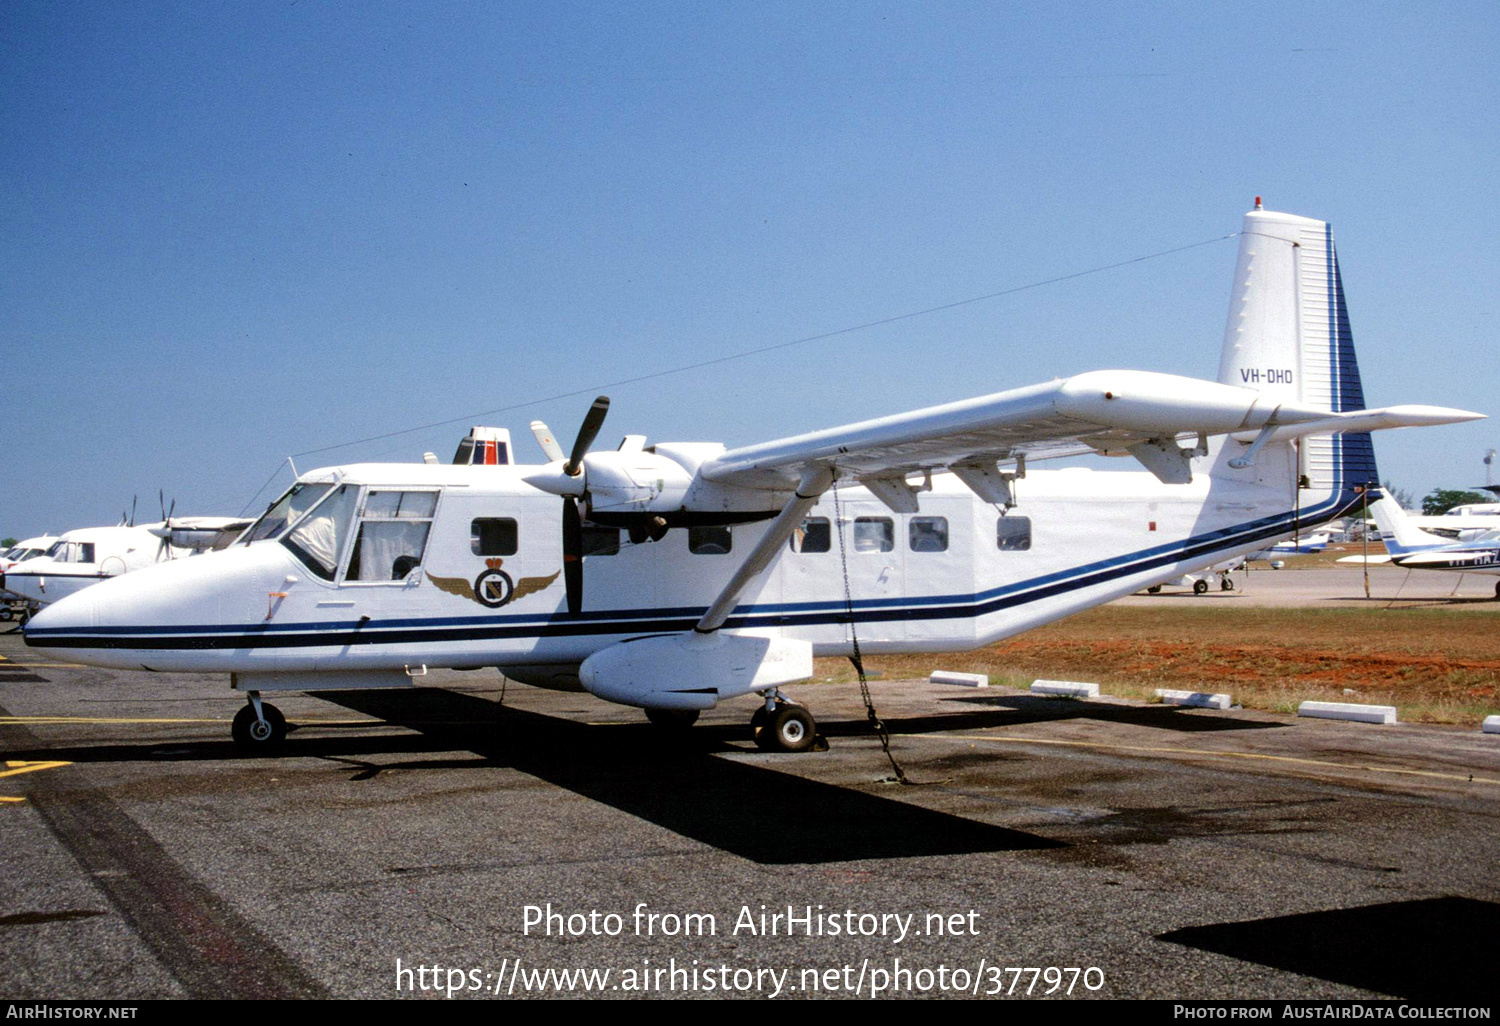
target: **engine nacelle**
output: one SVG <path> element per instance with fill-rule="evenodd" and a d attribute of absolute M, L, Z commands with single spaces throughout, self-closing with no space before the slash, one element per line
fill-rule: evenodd
<path fill-rule="evenodd" d="M 608 701 L 647 708 L 693 710 L 711 709 L 720 700 L 808 678 L 813 670 L 812 645 L 805 641 L 720 631 L 707 634 L 693 632 L 633 639 L 610 646 L 585 659 L 578 672 L 585 690 Z"/>
<path fill-rule="evenodd" d="M 682 509 L 694 476 L 678 462 L 652 452 L 638 450 L 591 453 L 584 460 L 590 510 L 608 514 L 655 513 Z"/>
<path fill-rule="evenodd" d="M 641 449 L 591 453 L 584 460 L 590 516 L 598 515 L 600 523 L 620 522 L 621 517 L 636 514 L 663 516 L 675 526 L 696 516 L 729 518 L 715 522 L 732 522 L 737 519 L 757 519 L 774 513 L 784 500 L 771 493 L 707 481 L 697 474 L 700 464 L 723 451 L 723 445 L 703 443 L 662 443 L 650 450 Z"/>

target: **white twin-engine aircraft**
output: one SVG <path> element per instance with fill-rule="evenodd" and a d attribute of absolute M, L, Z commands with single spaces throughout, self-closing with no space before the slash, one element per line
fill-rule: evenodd
<path fill-rule="evenodd" d="M 122 524 L 116 526 L 76 529 L 64 533 L 41 552 L 6 567 L 0 575 L 0 594 L 12 595 L 35 606 L 45 606 L 102 581 L 164 561 L 204 552 L 242 532 L 250 522 L 226 517 L 168 517 L 159 523 L 139 526 Z"/>
<path fill-rule="evenodd" d="M 799 751 L 814 742 L 814 718 L 777 689 L 811 675 L 814 655 L 851 655 L 855 631 L 863 653 L 966 651 L 1235 556 L 1351 511 L 1365 485 L 1378 481 L 1369 430 L 1467 421 L 1480 415 L 1423 405 L 1365 409 L 1328 224 L 1261 210 L 1246 215 L 1217 382 L 1142 371 L 1102 371 L 728 451 L 720 444 L 656 443 L 632 434 L 614 452 L 589 452 L 609 404 L 597 399 L 567 455 L 540 423 L 532 426 L 551 461 L 545 465 L 358 464 L 308 472 L 229 548 L 211 558 L 174 561 L 105 582 L 42 610 L 26 629 L 26 643 L 62 658 L 123 669 L 225 673 L 249 698 L 232 729 L 242 746 L 270 750 L 285 738 L 286 722 L 261 692 L 408 685 L 428 667 L 497 667 L 508 677 L 644 708 L 653 722 L 682 725 L 723 700 L 754 692 L 765 699 L 751 723 L 764 748 Z M 1036 470 L 1038 459 L 1091 452 L 1134 456 L 1145 471 Z"/>

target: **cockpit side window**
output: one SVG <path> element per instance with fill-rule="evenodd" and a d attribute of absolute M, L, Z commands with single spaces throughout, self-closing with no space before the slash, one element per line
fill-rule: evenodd
<path fill-rule="evenodd" d="M 401 582 L 422 564 L 439 493 L 428 490 L 372 490 L 366 499 L 359 530 L 344 579 L 345 583 Z"/>
<path fill-rule="evenodd" d="M 314 573 L 322 579 L 332 581 L 336 575 L 340 553 L 353 521 L 359 490 L 358 486 L 342 485 L 324 502 L 320 504 L 281 542 Z"/>
<path fill-rule="evenodd" d="M 86 543 L 69 541 L 59 541 L 47 551 L 47 555 L 56 562 L 63 563 L 94 563 L 95 544 L 91 542 Z"/>
<path fill-rule="evenodd" d="M 303 483 L 299 482 L 268 507 L 266 512 L 241 536 L 245 545 L 277 535 L 290 524 L 294 523 L 334 487 L 328 483 Z"/>

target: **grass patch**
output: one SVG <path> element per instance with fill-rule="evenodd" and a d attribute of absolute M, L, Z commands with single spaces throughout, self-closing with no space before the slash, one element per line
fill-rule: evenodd
<path fill-rule="evenodd" d="M 1474 724 L 1500 709 L 1500 613 L 1492 603 L 1444 608 L 1328 609 L 1101 607 L 968 654 L 869 656 L 866 669 L 892 679 L 925 677 L 933 668 L 988 674 L 993 682 L 1022 688 L 1038 677 L 1096 682 L 1111 694 L 1151 701 L 1157 688 L 1229 693 L 1245 707 L 1292 713 L 1303 700 L 1340 701 L 1396 706 L 1403 721 Z M 818 660 L 818 679 L 852 680 L 856 677 L 846 660 Z"/>

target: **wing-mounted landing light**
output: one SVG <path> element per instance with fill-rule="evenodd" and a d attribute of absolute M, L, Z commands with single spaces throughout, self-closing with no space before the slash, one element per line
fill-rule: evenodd
<path fill-rule="evenodd" d="M 571 614 L 581 611 L 583 556 L 582 516 L 576 500 L 587 492 L 587 483 L 584 459 L 603 424 L 611 401 L 605 396 L 599 396 L 594 402 L 585 417 L 568 458 L 557 467 L 553 465 L 562 460 L 562 453 L 546 424 L 535 420 L 530 427 L 539 444 L 554 462 L 545 469 L 524 479 L 531 485 L 563 497 L 562 535 L 563 539 L 563 567 L 568 609 Z"/>

